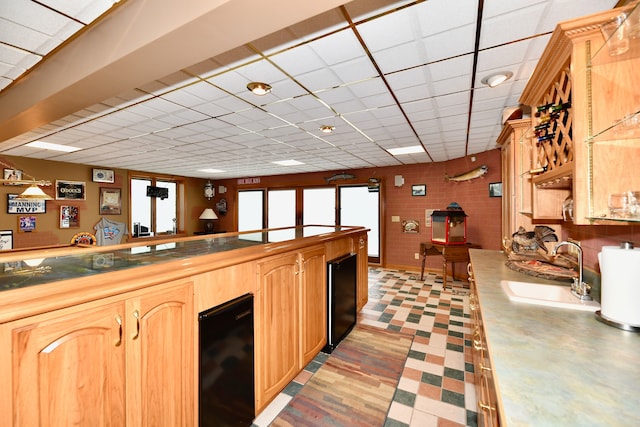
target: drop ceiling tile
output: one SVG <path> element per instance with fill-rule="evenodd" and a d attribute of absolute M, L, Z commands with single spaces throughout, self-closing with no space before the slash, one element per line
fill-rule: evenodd
<path fill-rule="evenodd" d="M 112 0 L 78 0 L 74 1 L 56 0 L 40 0 L 41 3 L 50 7 L 55 10 L 59 11 L 64 14 L 75 18 L 86 24 L 88 24 L 97 18 L 106 11 L 110 9 L 116 2 Z"/>
<path fill-rule="evenodd" d="M 272 56 L 269 58 L 279 67 L 285 70 L 291 75 L 298 75 L 310 72 L 314 70 L 320 69 L 326 66 L 325 62 L 321 59 L 309 45 L 303 45 Z"/>
<path fill-rule="evenodd" d="M 336 74 L 343 83 L 349 83 L 365 79 L 373 78 L 378 76 L 378 73 L 367 56 L 363 55 L 341 63 L 331 67 L 332 71 Z"/>
<path fill-rule="evenodd" d="M 350 29 L 345 29 L 310 42 L 307 46 L 315 52 L 317 56 L 323 60 L 326 66 L 330 67 L 340 63 L 349 62 L 355 57 L 360 57 L 366 54 L 353 31 Z"/>
<path fill-rule="evenodd" d="M 484 19 L 482 25 L 483 30 L 480 39 L 480 49 L 484 49 L 492 47 L 515 40 L 522 39 L 538 34 L 537 28 L 544 15 L 546 3 L 538 3 L 499 15 L 495 15 Z"/>
<path fill-rule="evenodd" d="M 448 0 L 431 0 L 420 5 L 416 8 L 407 9 L 414 12 L 423 36 L 441 33 L 447 33 L 453 28 L 465 27 L 471 25 L 475 26 L 478 4 L 478 0 L 466 0 L 458 1 L 454 9 Z"/>

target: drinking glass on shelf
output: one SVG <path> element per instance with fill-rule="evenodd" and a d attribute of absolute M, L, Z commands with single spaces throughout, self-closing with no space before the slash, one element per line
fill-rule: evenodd
<path fill-rule="evenodd" d="M 611 20 L 600 25 L 600 28 L 603 35 L 610 55 L 614 56 L 622 54 L 629 50 L 628 25 L 625 13 L 622 13 Z"/>
<path fill-rule="evenodd" d="M 640 191 L 628 191 L 629 201 L 629 212 L 631 217 L 638 218 L 640 217 Z"/>
<path fill-rule="evenodd" d="M 630 191 L 625 193 L 618 193 L 610 194 L 608 204 L 610 214 L 612 218 L 627 218 L 630 213 L 630 204 L 629 195 Z"/>

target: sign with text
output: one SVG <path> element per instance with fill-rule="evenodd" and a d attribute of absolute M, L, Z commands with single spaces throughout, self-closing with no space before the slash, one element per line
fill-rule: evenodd
<path fill-rule="evenodd" d="M 256 178 L 241 178 L 237 180 L 237 182 L 239 185 L 248 184 L 255 184 L 260 183 L 260 178 L 258 177 Z"/>
<path fill-rule="evenodd" d="M 56 180 L 56 200 L 86 200 L 85 182 L 71 181 L 66 181 Z"/>
<path fill-rule="evenodd" d="M 46 213 L 46 201 L 41 199 L 39 200 L 15 200 L 19 196 L 16 194 L 8 194 L 7 207 L 7 214 L 25 214 Z"/>

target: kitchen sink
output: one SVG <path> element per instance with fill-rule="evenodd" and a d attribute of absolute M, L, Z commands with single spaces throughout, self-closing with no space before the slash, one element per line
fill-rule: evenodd
<path fill-rule="evenodd" d="M 570 285 L 566 286 L 503 280 L 501 283 L 503 290 L 511 301 L 561 308 L 586 311 L 596 311 L 600 309 L 600 304 L 595 301 L 582 301 L 572 294 Z"/>

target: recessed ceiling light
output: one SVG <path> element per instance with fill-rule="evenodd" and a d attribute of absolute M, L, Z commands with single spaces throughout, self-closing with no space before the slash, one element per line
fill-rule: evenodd
<path fill-rule="evenodd" d="M 508 71 L 502 71 L 504 72 L 495 73 L 485 77 L 480 82 L 492 88 L 497 86 L 509 79 L 513 76 L 513 73 Z"/>
<path fill-rule="evenodd" d="M 291 159 L 289 160 L 275 161 L 271 163 L 277 164 L 283 166 L 291 166 L 302 165 L 305 163 L 295 160 Z"/>
<path fill-rule="evenodd" d="M 333 126 L 327 125 L 323 125 L 318 129 L 322 132 L 326 134 L 332 133 L 332 131 L 336 128 Z"/>
<path fill-rule="evenodd" d="M 63 145 L 59 144 L 49 143 L 42 141 L 34 141 L 24 145 L 33 148 L 38 148 L 56 151 L 67 152 L 72 152 L 80 150 L 82 148 L 76 147 Z"/>
<path fill-rule="evenodd" d="M 209 168 L 210 169 L 204 169 L 198 170 L 198 172 L 213 173 L 221 173 L 225 172 L 225 171 L 217 169 L 213 169 Z"/>
<path fill-rule="evenodd" d="M 386 150 L 391 154 L 395 156 L 398 155 L 409 154 L 424 153 L 424 149 L 421 145 L 417 145 L 415 146 L 402 147 L 398 148 L 388 149 Z"/>
<path fill-rule="evenodd" d="M 247 84 L 247 89 L 249 90 L 256 95 L 262 96 L 270 92 L 272 88 L 269 84 L 260 82 L 251 82 Z"/>

